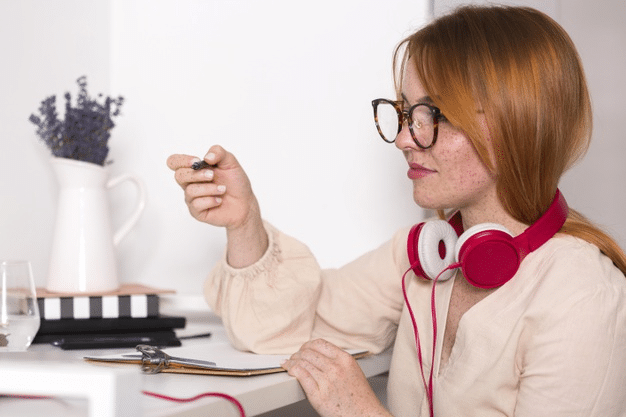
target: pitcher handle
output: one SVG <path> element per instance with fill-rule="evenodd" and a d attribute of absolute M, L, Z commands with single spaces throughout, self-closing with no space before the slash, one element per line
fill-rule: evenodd
<path fill-rule="evenodd" d="M 130 216 L 119 228 L 114 234 L 113 239 L 114 246 L 117 246 L 134 226 L 139 219 L 145 207 L 146 201 L 146 190 L 143 181 L 138 177 L 134 175 L 126 173 L 115 177 L 109 180 L 106 185 L 108 189 L 110 189 L 125 181 L 131 181 L 136 185 L 138 192 L 138 202 Z"/>

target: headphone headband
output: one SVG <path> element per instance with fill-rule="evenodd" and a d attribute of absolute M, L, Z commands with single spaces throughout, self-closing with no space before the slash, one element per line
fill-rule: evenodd
<path fill-rule="evenodd" d="M 545 243 L 559 231 L 564 224 L 567 218 L 569 209 L 566 201 L 561 192 L 557 189 L 556 194 L 551 204 L 547 210 L 535 223 L 530 226 L 522 233 L 513 239 L 522 253 L 522 258 L 529 253 L 537 249 Z"/>
<path fill-rule="evenodd" d="M 444 280 L 454 275 L 448 270 L 461 266 L 465 278 L 475 286 L 482 288 L 493 288 L 502 285 L 513 277 L 525 256 L 539 248 L 558 232 L 566 221 L 568 213 L 568 206 L 562 194 L 557 190 L 554 199 L 545 213 L 522 233 L 515 238 L 504 226 L 492 223 L 482 223 L 463 232 L 460 212 L 455 213 L 448 221 L 438 220 L 417 224 L 411 230 L 408 237 L 407 248 L 411 267 L 417 275 L 433 279 L 447 268 L 449 273 L 441 276 L 439 280 Z M 455 256 L 450 261 L 451 251 L 455 251 Z"/>

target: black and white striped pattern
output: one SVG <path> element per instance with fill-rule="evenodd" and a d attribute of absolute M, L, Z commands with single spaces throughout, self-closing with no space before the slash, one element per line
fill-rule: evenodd
<path fill-rule="evenodd" d="M 158 316 L 159 312 L 159 299 L 157 294 L 134 294 L 132 295 L 90 296 L 56 297 L 46 297 L 38 298 L 38 304 L 41 318 L 46 320 L 75 319 L 118 318 L 124 318 L 129 317 L 136 318 L 151 317 Z"/>

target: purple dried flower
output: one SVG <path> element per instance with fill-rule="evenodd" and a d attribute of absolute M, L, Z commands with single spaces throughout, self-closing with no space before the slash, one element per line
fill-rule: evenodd
<path fill-rule="evenodd" d="M 56 99 L 54 95 L 43 100 L 39 109 L 41 117 L 31 114 L 29 120 L 37 126 L 37 134 L 48 146 L 54 156 L 84 161 L 104 165 L 109 149 L 107 145 L 110 135 L 109 131 L 115 126 L 111 118 L 120 115 L 120 110 L 124 101 L 123 97 L 114 98 L 106 97 L 103 104 L 99 103 L 96 99 L 91 99 L 87 92 L 87 78 L 83 76 L 77 79 L 77 83 L 80 89 L 76 102 L 76 107 L 72 107 L 71 96 L 69 92 L 64 95 L 66 102 L 64 120 L 59 120 L 56 108 Z"/>

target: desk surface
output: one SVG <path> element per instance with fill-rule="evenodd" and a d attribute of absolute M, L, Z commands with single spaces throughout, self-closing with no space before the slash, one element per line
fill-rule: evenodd
<path fill-rule="evenodd" d="M 285 373 L 248 377 L 235 377 L 177 374 L 139 375 L 141 387 L 136 387 L 138 391 L 144 390 L 175 397 L 186 398 L 207 392 L 219 392 L 234 396 L 243 406 L 248 417 L 258 415 L 304 400 L 305 396 L 297 381 Z M 208 397 L 189 403 L 180 404 L 142 395 L 140 408 L 145 416 L 195 416 L 199 415 L 230 416 L 238 416 L 238 411 L 230 402 L 214 397 Z M 50 416 L 84 416 L 89 414 L 85 400 L 67 399 L 26 400 L 0 398 L 0 415 L 7 416 L 45 415 Z M 26 352 L 0 354 L 0 375 L 2 362 L 35 361 L 44 365 L 62 363 L 96 367 L 105 365 L 87 363 L 82 358 L 87 355 L 99 355 L 129 351 L 127 349 L 65 351 L 49 345 L 32 345 Z M 188 325 L 179 335 L 199 334 L 209 331 L 213 333 L 210 339 L 191 339 L 183 341 L 183 346 L 206 343 L 210 341 L 226 341 L 227 337 L 219 319 L 208 311 L 196 311 L 185 314 L 188 318 Z M 384 373 L 389 370 L 390 352 L 357 360 L 368 378 Z M 167 311 L 168 314 L 181 314 L 181 311 Z M 123 367 L 131 367 L 135 365 L 116 365 Z"/>

